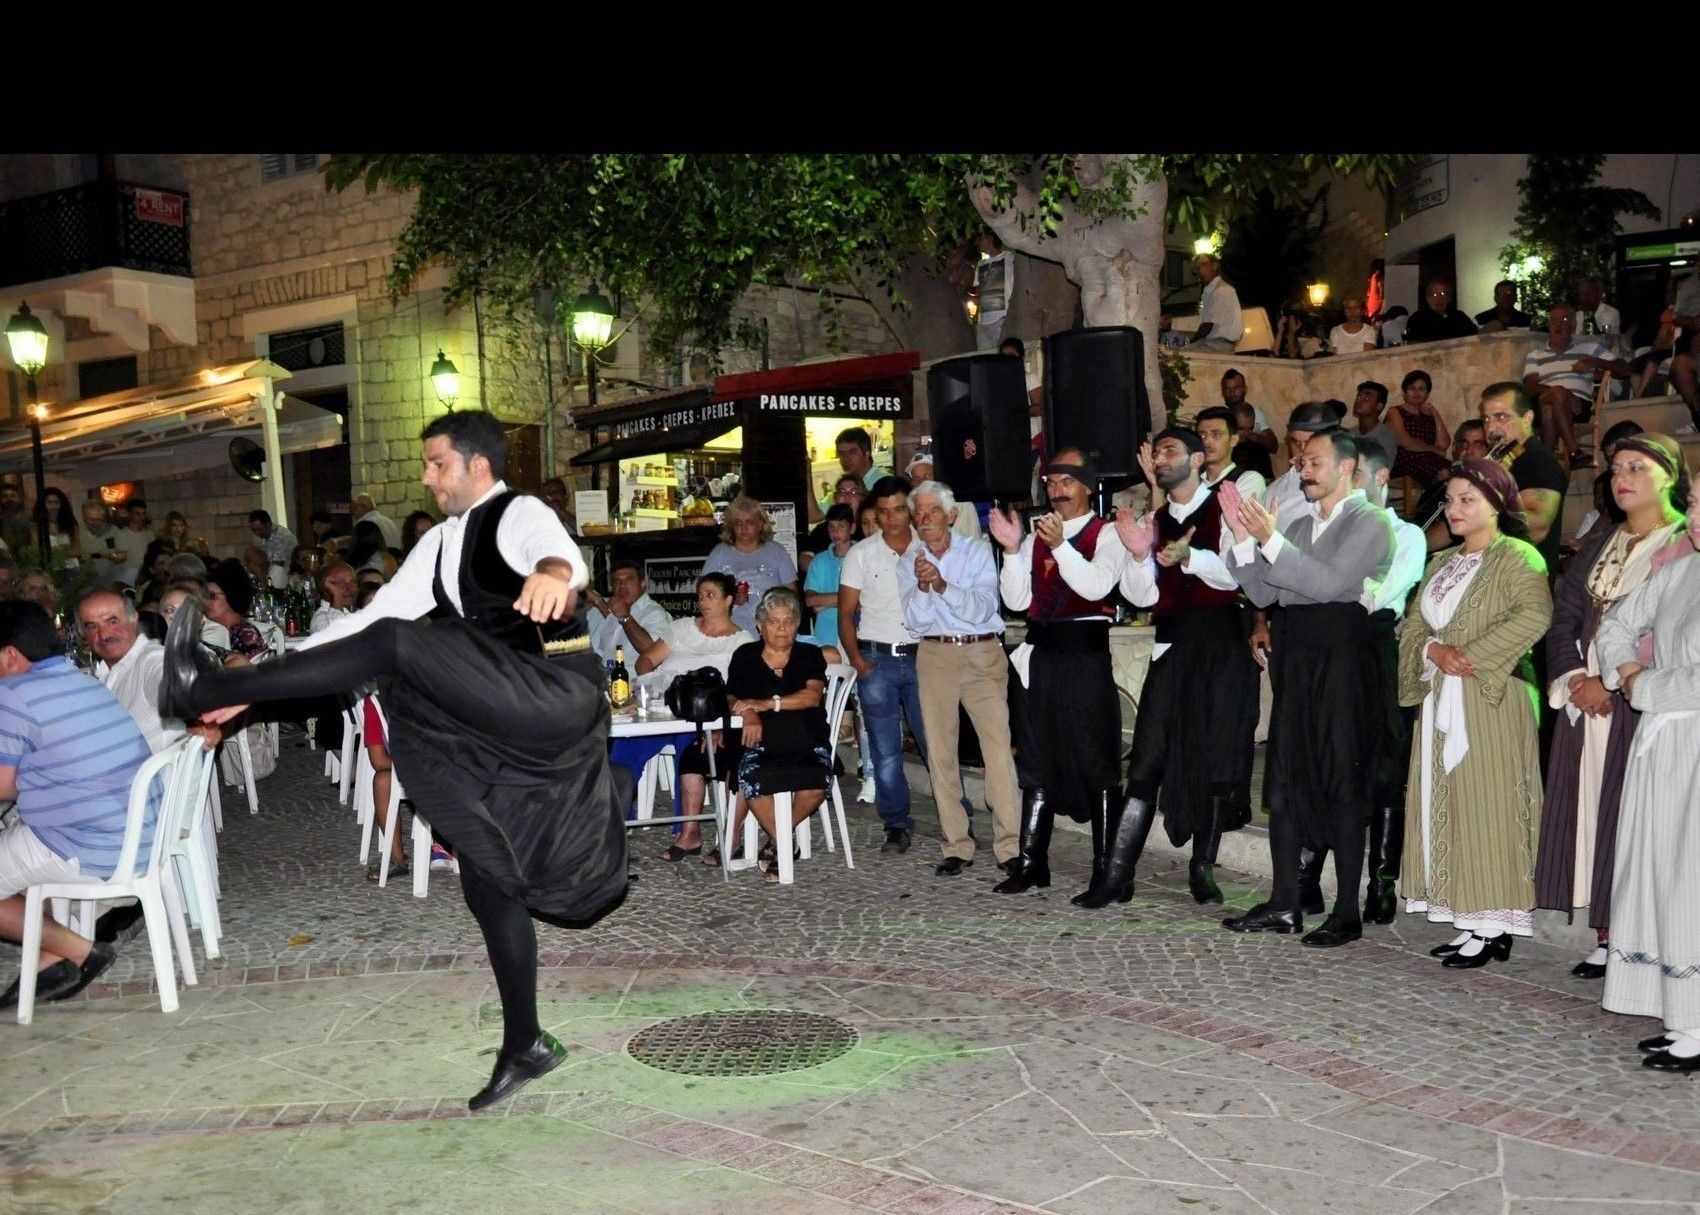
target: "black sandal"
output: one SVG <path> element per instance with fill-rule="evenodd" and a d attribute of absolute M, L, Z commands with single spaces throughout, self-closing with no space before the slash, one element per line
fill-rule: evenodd
<path fill-rule="evenodd" d="M 670 863 L 675 863 L 687 857 L 701 855 L 703 850 L 701 843 L 693 848 L 683 848 L 674 843 L 660 855 L 661 859 Z"/>

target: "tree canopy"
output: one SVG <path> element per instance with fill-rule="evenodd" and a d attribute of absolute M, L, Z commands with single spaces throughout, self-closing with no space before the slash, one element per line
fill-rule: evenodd
<path fill-rule="evenodd" d="M 1079 154 L 691 154 L 532 155 L 338 154 L 326 165 L 327 188 L 417 190 L 417 206 L 399 242 L 390 287 L 403 294 L 426 265 L 441 262 L 451 271 L 451 298 L 478 293 L 518 305 L 540 287 L 570 289 L 590 282 L 646 302 L 649 340 L 657 349 L 717 350 L 753 337 L 737 320 L 737 302 L 754 282 L 848 285 L 901 309 L 909 304 L 900 282 L 918 260 L 942 273 L 946 259 L 986 226 L 987 209 L 998 216 L 1004 241 L 1044 258 L 1051 243 L 1083 230 L 1110 232 L 1157 205 L 1162 222 L 1196 234 L 1223 227 L 1262 194 L 1282 201 L 1298 197 L 1321 170 L 1365 175 L 1374 186 L 1389 187 L 1411 157 L 1292 155 L 1087 156 Z"/>
<path fill-rule="evenodd" d="M 1658 221 L 1661 210 L 1640 191 L 1595 185 L 1606 158 L 1604 154 L 1532 153 L 1528 158 L 1526 175 L 1518 181 L 1520 204 L 1511 241 L 1500 253 L 1501 267 L 1522 283 L 1524 308 L 1544 312 L 1555 304 L 1570 301 L 1581 279 L 1592 275 L 1608 281 L 1615 254 L 1615 239 L 1622 231 L 1620 215 L 1634 215 Z"/>

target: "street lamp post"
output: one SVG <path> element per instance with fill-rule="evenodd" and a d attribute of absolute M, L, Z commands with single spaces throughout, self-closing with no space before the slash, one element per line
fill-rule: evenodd
<path fill-rule="evenodd" d="M 596 354 L 609 343 L 615 311 L 605 296 L 601 295 L 593 282 L 590 289 L 575 302 L 572 315 L 572 331 L 575 342 L 584 350 L 586 360 L 588 404 L 593 409 L 597 403 L 597 387 Z"/>
<path fill-rule="evenodd" d="M 28 403 L 27 408 L 32 440 L 32 455 L 37 507 L 37 533 L 39 556 L 43 568 L 47 567 L 51 550 L 49 528 L 45 504 L 45 475 L 41 436 L 41 422 L 46 414 L 46 408 L 37 401 L 38 392 L 36 377 L 45 364 L 48 346 L 48 335 L 43 325 L 30 311 L 27 302 L 22 302 L 19 311 L 6 326 L 6 336 L 14 364 L 26 374 Z"/>
<path fill-rule="evenodd" d="M 440 347 L 437 356 L 429 372 L 437 396 L 446 409 L 452 411 L 458 398 L 458 369 L 446 356 Z"/>

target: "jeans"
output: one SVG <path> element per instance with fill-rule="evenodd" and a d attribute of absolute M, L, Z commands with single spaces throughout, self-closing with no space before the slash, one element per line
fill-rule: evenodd
<path fill-rule="evenodd" d="M 863 654 L 875 668 L 857 681 L 857 693 L 867 723 L 876 789 L 876 808 L 887 830 L 912 830 L 913 824 L 910 813 L 910 791 L 904 769 L 902 739 L 905 719 L 916 741 L 921 760 L 926 763 L 926 745 L 914 651 L 896 657 L 864 645 Z M 965 796 L 961 799 L 965 812 L 972 815 L 973 805 Z"/>

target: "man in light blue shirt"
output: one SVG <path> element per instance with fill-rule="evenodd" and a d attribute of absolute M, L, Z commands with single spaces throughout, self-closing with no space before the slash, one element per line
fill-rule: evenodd
<path fill-rule="evenodd" d="M 46 882 L 111 877 L 121 854 L 133 778 L 150 755 L 147 740 L 113 693 L 63 658 L 52 621 L 38 604 L 26 601 L 0 602 L 0 798 L 16 800 L 16 821 L 0 832 L 0 937 L 22 940 L 25 889 Z M 91 942 L 48 919 L 44 921 L 36 999 L 43 1001 L 66 999 L 80 992 L 113 962 L 113 946 Z M 159 790 L 151 792 L 137 853 L 144 858 L 151 844 Z M 17 983 L 0 996 L 0 1008 L 17 1005 Z"/>
<path fill-rule="evenodd" d="M 1011 747 L 1008 708 L 1008 664 L 1001 641 L 1004 626 L 999 611 L 998 571 L 988 541 L 962 537 L 952 530 L 958 506 L 950 488 L 933 480 L 915 486 L 908 498 L 920 544 L 897 565 L 898 590 L 905 626 L 919 637 L 916 664 L 923 723 L 930 744 L 927 750 L 928 770 L 944 836 L 939 876 L 954 876 L 973 863 L 976 844 L 961 806 L 962 786 L 958 754 L 959 709 L 967 712 L 980 742 L 985 764 L 986 794 L 994 819 L 993 851 L 1001 869 L 1019 854 L 1019 794 Z"/>

